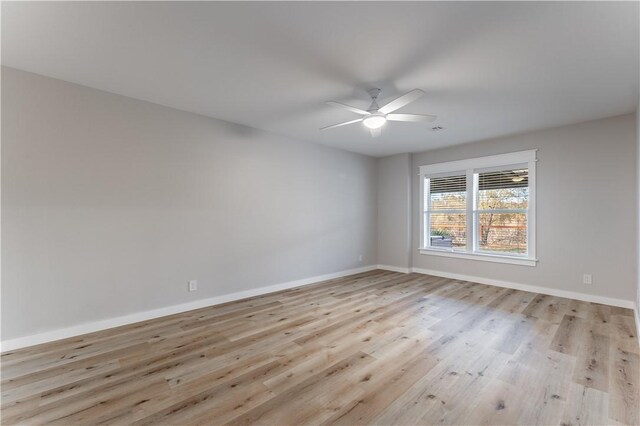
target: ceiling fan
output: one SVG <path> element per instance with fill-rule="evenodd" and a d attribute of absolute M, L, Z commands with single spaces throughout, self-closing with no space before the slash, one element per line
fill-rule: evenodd
<path fill-rule="evenodd" d="M 326 102 L 327 104 L 341 108 L 362 115 L 362 117 L 354 120 L 344 122 L 322 128 L 319 130 L 325 130 L 343 126 L 360 122 L 370 130 L 372 136 L 376 137 L 380 135 L 382 127 L 389 121 L 416 122 L 432 122 L 438 117 L 434 115 L 402 114 L 394 114 L 393 112 L 416 100 L 425 93 L 419 89 L 415 89 L 401 96 L 381 107 L 378 106 L 377 99 L 382 90 L 375 88 L 367 91 L 373 100 L 368 110 L 361 109 L 333 101 Z"/>

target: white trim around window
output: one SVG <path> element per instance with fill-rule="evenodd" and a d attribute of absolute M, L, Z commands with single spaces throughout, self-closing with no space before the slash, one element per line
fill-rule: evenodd
<path fill-rule="evenodd" d="M 419 170 L 420 192 L 419 212 L 420 220 L 420 245 L 418 249 L 421 254 L 472 260 L 495 262 L 527 266 L 536 266 L 536 246 L 535 242 L 536 230 L 536 150 L 523 151 L 421 166 Z M 517 210 L 513 209 L 505 210 L 496 209 L 491 212 L 498 213 L 514 212 L 526 214 L 526 253 L 511 254 L 504 252 L 489 252 L 481 250 L 477 241 L 478 217 L 481 210 L 476 208 L 476 202 L 478 195 L 478 174 L 493 171 L 507 170 L 516 167 L 528 168 L 528 208 Z M 430 194 L 425 193 L 425 180 L 440 177 L 455 176 L 466 175 L 466 245 L 450 249 L 431 246 L 433 238 L 426 238 L 426 231 L 429 227 L 430 212 L 446 213 L 442 210 L 431 210 Z"/>

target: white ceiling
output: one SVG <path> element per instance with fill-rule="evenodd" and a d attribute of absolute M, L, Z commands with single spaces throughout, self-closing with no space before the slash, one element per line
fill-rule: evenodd
<path fill-rule="evenodd" d="M 99 2 L 40 3 L 2 2 L 2 64 L 96 88 L 340 148 L 376 156 L 417 151 L 632 112 L 636 110 L 639 87 L 639 10 L 637 2 L 557 2 L 309 3 Z M 358 117 L 323 103 L 331 99 L 367 108 L 366 88 L 382 88 L 382 102 L 414 88 L 424 89 L 426 96 L 397 112 L 438 114 L 436 123 L 388 123 L 380 137 L 373 140 L 360 124 L 321 132 L 317 128 Z M 446 128 L 439 132 L 429 130 L 434 124 Z"/>

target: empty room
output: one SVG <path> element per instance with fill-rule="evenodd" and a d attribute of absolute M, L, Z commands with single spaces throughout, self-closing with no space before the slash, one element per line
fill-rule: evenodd
<path fill-rule="evenodd" d="M 570 2 L 255 2 L 1 1 L 1 186 L 0 423 L 4 425 L 563 425 L 640 425 L 640 63 L 640 1 Z"/>

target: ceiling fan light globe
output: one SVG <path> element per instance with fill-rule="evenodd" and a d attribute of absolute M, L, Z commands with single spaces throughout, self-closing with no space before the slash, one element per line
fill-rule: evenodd
<path fill-rule="evenodd" d="M 385 125 L 386 123 L 386 117 L 383 115 L 377 115 L 373 114 L 368 116 L 363 119 L 363 123 L 367 128 L 372 129 L 378 129 Z"/>

